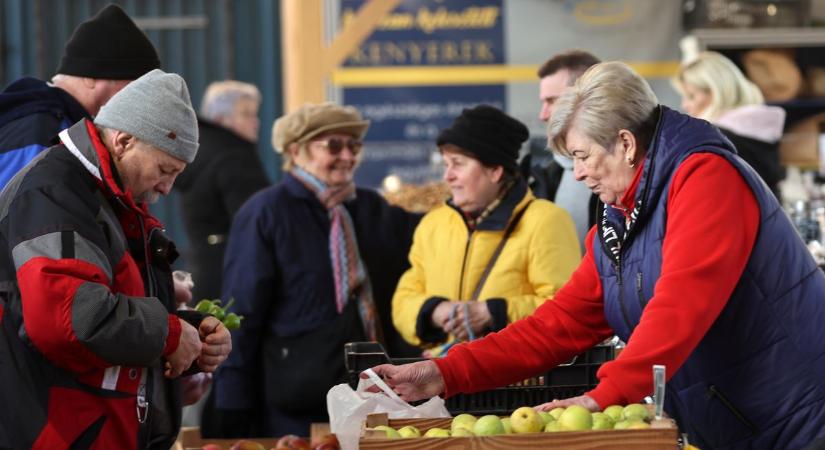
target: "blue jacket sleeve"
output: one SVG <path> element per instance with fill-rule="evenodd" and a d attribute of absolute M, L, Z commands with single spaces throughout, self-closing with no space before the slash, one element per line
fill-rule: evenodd
<path fill-rule="evenodd" d="M 260 195 L 254 197 L 241 208 L 234 219 L 224 260 L 222 298 L 225 303 L 234 298 L 235 302 L 231 310 L 244 317 L 240 328 L 232 332 L 233 350 L 215 376 L 216 405 L 217 409 L 247 410 L 255 408 L 259 403 L 262 393 L 256 391 L 260 385 L 257 378 L 261 372 L 259 355 L 261 343 L 267 324 L 268 310 L 275 299 L 271 298 L 277 290 L 278 279 L 276 251 L 274 244 L 270 210 Z"/>

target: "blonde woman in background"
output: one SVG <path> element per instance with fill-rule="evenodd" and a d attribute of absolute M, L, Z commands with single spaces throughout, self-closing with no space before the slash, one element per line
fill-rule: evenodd
<path fill-rule="evenodd" d="M 682 107 L 685 112 L 694 117 L 704 119 L 719 127 L 728 139 L 732 141 L 741 157 L 753 167 L 778 199 L 779 193 L 777 183 L 784 178 L 784 171 L 779 162 L 778 147 L 783 132 L 785 112 L 782 108 L 765 105 L 763 94 L 756 85 L 749 80 L 733 62 L 718 52 L 702 52 L 695 59 L 683 64 L 673 84 L 682 96 Z"/>

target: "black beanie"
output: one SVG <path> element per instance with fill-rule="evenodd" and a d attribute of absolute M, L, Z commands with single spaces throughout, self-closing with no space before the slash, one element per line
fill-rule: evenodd
<path fill-rule="evenodd" d="M 78 26 L 66 44 L 57 73 L 76 76 L 103 79 L 135 80 L 151 70 L 161 67 L 159 57 L 154 47 L 148 38 L 119 6 L 111 4 L 104 8 L 96 15 Z"/>
<path fill-rule="evenodd" d="M 517 162 L 521 144 L 529 138 L 529 131 L 524 124 L 494 107 L 487 105 L 480 105 L 470 109 L 464 109 L 461 115 L 455 119 L 450 128 L 442 130 L 437 139 L 437 145 L 452 144 L 459 147 L 473 155 L 484 164 L 490 166 L 500 165 L 512 172 L 517 170 L 518 166 Z"/>

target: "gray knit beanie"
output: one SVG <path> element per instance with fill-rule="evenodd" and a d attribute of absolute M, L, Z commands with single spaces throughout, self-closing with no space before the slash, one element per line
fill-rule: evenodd
<path fill-rule="evenodd" d="M 141 140 L 160 149 L 181 160 L 191 164 L 198 151 L 198 127 L 196 114 L 192 106 L 186 83 L 178 74 L 166 73 L 159 69 L 155 69 L 132 82 L 110 99 L 101 109 L 94 121 L 96 125 L 129 133 Z"/>

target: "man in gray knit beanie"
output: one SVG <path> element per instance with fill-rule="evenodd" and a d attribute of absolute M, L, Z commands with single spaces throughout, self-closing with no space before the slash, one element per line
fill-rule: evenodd
<path fill-rule="evenodd" d="M 101 109 L 94 122 L 98 126 L 126 132 L 188 164 L 194 160 L 198 147 L 198 131 L 196 114 L 192 106 L 186 83 L 178 74 L 166 73 L 159 69 L 155 69 L 134 81 L 109 100 Z"/>
<path fill-rule="evenodd" d="M 178 433 L 182 404 L 195 402 L 209 383 L 209 377 L 231 352 L 231 334 L 217 318 L 194 311 L 178 311 L 171 266 L 179 254 L 145 204 L 169 193 L 177 176 L 195 158 L 198 148 L 198 126 L 185 82 L 180 76 L 154 70 L 126 86 L 102 108 L 94 124 L 86 117 L 58 134 L 60 143 L 42 152 L 14 176 L 0 193 L 0 273 L 8 282 L 0 284 L 0 335 L 0 361 L 21 361 L 25 364 L 0 364 L 0 399 L 9 404 L 26 405 L 25 411 L 0 408 L 0 447 L 37 448 L 112 448 L 130 450 L 171 447 Z M 66 411 L 84 411 L 91 420 L 65 420 Z M 65 390 L 58 401 L 51 393 L 57 388 Z M 27 333 L 17 333 L 24 322 Z"/>

